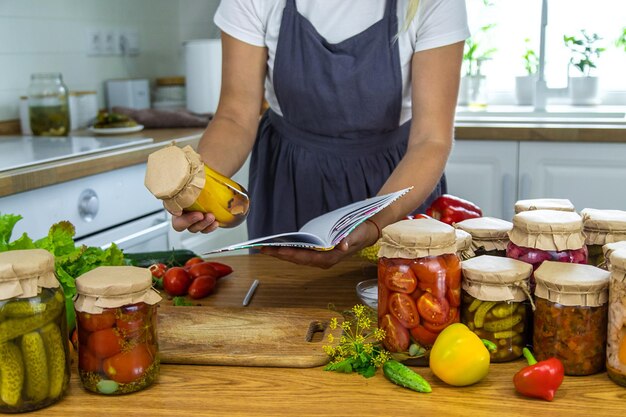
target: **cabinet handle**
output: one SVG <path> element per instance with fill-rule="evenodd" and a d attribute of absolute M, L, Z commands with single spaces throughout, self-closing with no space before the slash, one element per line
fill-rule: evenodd
<path fill-rule="evenodd" d="M 515 186 L 513 176 L 510 174 L 504 174 L 502 180 L 502 210 L 503 218 L 507 219 L 511 219 L 513 217 L 514 191 Z"/>
<path fill-rule="evenodd" d="M 531 186 L 532 182 L 530 174 L 526 173 L 521 176 L 520 187 L 520 199 L 526 199 L 530 198 L 530 194 Z"/>

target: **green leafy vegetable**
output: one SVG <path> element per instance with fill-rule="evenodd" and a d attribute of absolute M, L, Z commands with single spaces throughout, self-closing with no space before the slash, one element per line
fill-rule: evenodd
<path fill-rule="evenodd" d="M 173 305 L 176 306 L 191 306 L 194 304 L 191 302 L 186 300 L 186 298 L 182 296 L 177 296 L 173 298 Z"/>

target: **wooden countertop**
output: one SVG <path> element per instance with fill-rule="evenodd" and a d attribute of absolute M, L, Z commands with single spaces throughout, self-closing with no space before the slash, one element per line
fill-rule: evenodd
<path fill-rule="evenodd" d="M 601 142 L 626 143 L 626 125 L 587 125 L 539 123 L 535 124 L 505 123 L 484 123 L 456 122 L 455 127 L 455 139 L 460 140 L 492 140 L 525 141 L 572 142 Z"/>
<path fill-rule="evenodd" d="M 412 415 L 429 416 L 526 416 L 531 415 L 570 416 L 617 416 L 623 413 L 626 402 L 626 389 L 611 382 L 604 373 L 586 377 L 566 377 L 553 402 L 524 398 L 515 393 L 512 383 L 513 374 L 525 364 L 521 360 L 510 363 L 492 364 L 488 376 L 476 385 L 460 388 L 449 387 L 437 380 L 427 368 L 414 368 L 434 387 L 431 394 L 419 394 L 388 382 L 380 370 L 374 377 L 367 379 L 359 375 L 325 372 L 321 367 L 309 369 L 174 365 L 162 365 L 158 381 L 152 386 L 140 392 L 118 397 L 91 394 L 83 391 L 74 368 L 69 391 L 63 400 L 43 410 L 45 416 L 124 416 L 138 414 L 153 416 L 224 415 L 287 416 L 294 415 L 355 416 L 375 415 L 390 416 Z M 354 288 L 359 281 L 376 276 L 375 267 L 355 258 L 327 270 L 298 266 L 261 255 L 237 255 L 219 259 L 232 266 L 235 272 L 221 282 L 216 293 L 202 303 L 215 306 L 239 306 L 252 280 L 259 277 L 261 283 L 251 303 L 255 307 L 326 307 L 331 303 L 344 310 L 358 302 Z"/>

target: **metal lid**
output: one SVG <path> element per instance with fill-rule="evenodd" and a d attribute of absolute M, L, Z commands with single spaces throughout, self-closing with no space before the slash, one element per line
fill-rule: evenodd
<path fill-rule="evenodd" d="M 569 211 L 575 211 L 575 208 L 571 201 L 567 199 L 543 198 L 535 199 L 518 200 L 515 204 L 515 213 L 519 213 L 524 211 L 535 210 L 546 210 Z"/>
<path fill-rule="evenodd" d="M 389 225 L 382 230 L 381 247 L 378 254 L 379 257 L 413 259 L 428 256 L 434 256 L 444 254 L 456 254 L 456 234 L 454 228 L 438 220 L 425 218 L 427 219 L 419 219 L 403 220 Z"/>
<path fill-rule="evenodd" d="M 58 288 L 60 284 L 57 279 L 54 272 L 55 263 L 54 256 L 48 251 L 41 249 L 31 249 L 29 250 L 17 250 L 0 252 L 0 300 L 4 300 L 12 298 L 27 298 L 36 296 L 42 288 Z"/>
<path fill-rule="evenodd" d="M 590 265 L 548 261 L 544 261 L 534 273 L 536 282 L 535 295 L 553 302 L 568 306 L 588 306 L 592 307 L 604 305 L 608 300 L 608 288 L 610 273 L 600 268 Z"/>
<path fill-rule="evenodd" d="M 585 238 L 582 232 L 583 228 L 582 217 L 578 214 L 574 212 L 570 212 L 551 210 L 535 210 L 531 211 L 524 211 L 513 216 L 513 228 L 509 233 L 510 240 L 515 244 L 522 247 L 535 248 L 545 250 L 559 251 L 581 249 L 585 244 Z"/>
<path fill-rule="evenodd" d="M 585 208 L 581 212 L 586 240 L 586 245 L 603 245 L 607 243 L 617 242 L 626 240 L 626 211 L 618 210 L 601 210 L 589 208 Z"/>
<path fill-rule="evenodd" d="M 463 274 L 462 286 L 465 291 L 475 298 L 485 301 L 522 301 L 529 298 L 529 286 L 528 282 L 533 270 L 532 265 L 524 262 L 509 258 L 487 255 L 483 255 L 461 262 L 461 266 Z"/>

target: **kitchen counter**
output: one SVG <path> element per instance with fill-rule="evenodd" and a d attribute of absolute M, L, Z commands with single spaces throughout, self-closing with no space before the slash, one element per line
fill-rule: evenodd
<path fill-rule="evenodd" d="M 472 386 L 460 388 L 447 386 L 435 378 L 428 368 L 414 368 L 432 384 L 433 393 L 421 394 L 397 386 L 387 381 L 380 370 L 374 377 L 367 379 L 357 374 L 343 374 L 323 371 L 321 367 L 304 369 L 216 366 L 162 365 L 158 381 L 148 389 L 124 396 L 110 397 L 87 393 L 80 385 L 74 364 L 69 392 L 62 401 L 41 411 L 47 416 L 124 416 L 138 413 L 153 416 L 224 415 L 284 416 L 289 415 L 357 416 L 382 415 L 465 416 L 469 415 L 516 416 L 540 415 L 561 416 L 614 416 L 623 414 L 626 389 L 611 382 L 604 373 L 586 377 L 566 377 L 553 402 L 524 398 L 514 392 L 511 376 L 525 364 L 520 360 L 509 363 L 492 364 L 486 379 Z M 358 302 L 354 288 L 359 281 L 376 276 L 376 267 L 358 259 L 348 260 L 328 270 L 299 266 L 262 255 L 237 255 L 219 259 L 234 268 L 234 273 L 221 280 L 215 293 L 201 302 L 207 306 L 239 306 L 252 280 L 256 277 L 261 281 L 249 307 L 309 307 L 326 308 L 331 302 L 339 309 L 346 309 Z"/>

